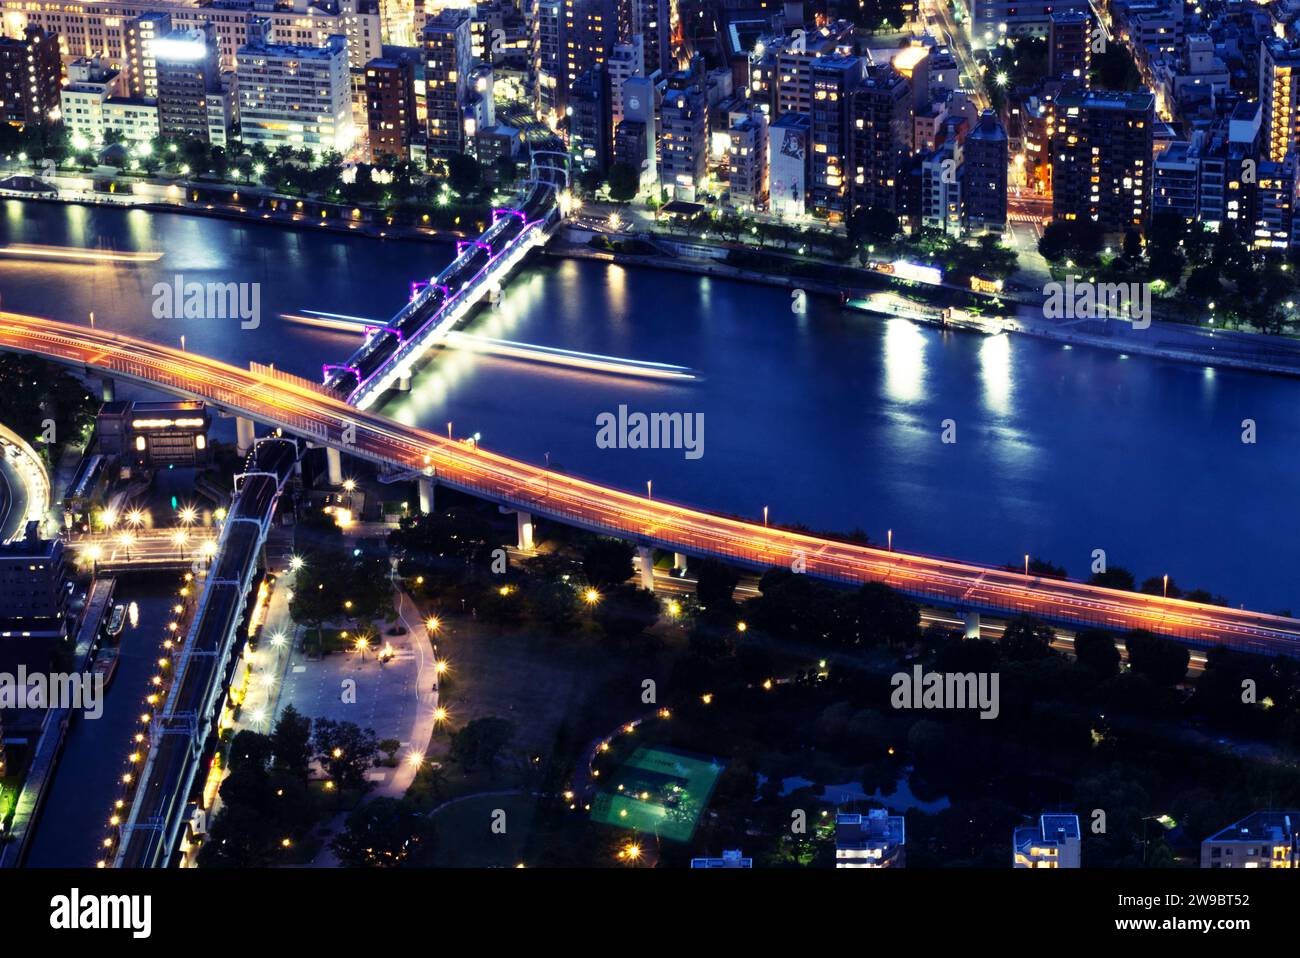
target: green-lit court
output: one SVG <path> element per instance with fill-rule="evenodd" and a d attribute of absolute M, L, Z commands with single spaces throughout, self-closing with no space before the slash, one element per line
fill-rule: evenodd
<path fill-rule="evenodd" d="M 682 842 L 690 840 L 723 767 L 713 759 L 668 748 L 643 746 L 637 749 L 624 764 L 612 774 L 607 788 L 598 794 L 593 804 L 592 817 L 595 821 Z"/>

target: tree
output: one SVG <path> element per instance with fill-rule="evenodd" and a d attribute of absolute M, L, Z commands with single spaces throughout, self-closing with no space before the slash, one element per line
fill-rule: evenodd
<path fill-rule="evenodd" d="M 659 615 L 659 604 L 654 594 L 629 583 L 625 583 L 610 590 L 595 607 L 593 618 L 608 638 L 615 639 L 628 639 L 638 636 L 655 624 Z"/>
<path fill-rule="evenodd" d="M 1050 626 L 1030 615 L 1019 615 L 1008 621 L 1000 643 L 1003 656 L 1010 661 L 1031 661 L 1052 655 L 1051 644 L 1054 634 Z"/>
<path fill-rule="evenodd" d="M 632 557 L 634 551 L 631 545 L 621 540 L 604 537 L 599 537 L 589 542 L 583 551 L 583 564 L 584 572 L 589 582 L 598 589 L 606 589 L 625 582 L 633 575 Z"/>
<path fill-rule="evenodd" d="M 272 749 L 271 741 L 267 736 L 248 730 L 244 730 L 237 733 L 232 742 L 228 760 L 228 768 L 233 771 L 251 767 L 264 769 L 269 761 Z"/>
<path fill-rule="evenodd" d="M 466 774 L 470 774 L 478 767 L 485 766 L 492 772 L 501 753 L 515 735 L 515 725 L 510 720 L 494 716 L 476 718 L 452 735 L 450 755 L 459 763 Z"/>
<path fill-rule="evenodd" d="M 497 158 L 495 162 L 495 172 L 497 183 L 502 186 L 510 186 L 518 179 L 518 171 L 516 161 L 509 156 L 503 155 Z"/>
<path fill-rule="evenodd" d="M 1186 676 L 1190 658 L 1188 648 L 1174 641 L 1143 630 L 1133 630 L 1126 638 L 1129 666 L 1135 672 L 1144 676 L 1156 685 L 1169 686 L 1182 682 Z"/>
<path fill-rule="evenodd" d="M 270 736 L 272 763 L 275 768 L 303 781 L 307 779 L 311 755 L 311 721 L 290 704 L 284 709 Z"/>
<path fill-rule="evenodd" d="M 723 562 L 710 558 L 706 558 L 693 564 L 697 579 L 696 596 L 701 605 L 708 609 L 730 610 L 734 605 L 734 591 L 740 579 L 738 571 Z"/>
<path fill-rule="evenodd" d="M 295 621 L 316 629 L 342 613 L 342 584 L 346 582 L 349 570 L 346 554 L 340 546 L 315 550 L 304 555 L 302 567 L 295 573 L 295 586 L 290 605 L 290 614 Z"/>
<path fill-rule="evenodd" d="M 880 207 L 857 207 L 850 213 L 846 226 L 850 240 L 856 245 L 863 243 L 882 244 L 890 242 L 899 231 L 899 220 L 897 215 L 890 210 Z"/>
<path fill-rule="evenodd" d="M 34 356 L 5 354 L 0 356 L 0 421 L 21 434 L 39 449 L 44 439 L 47 419 L 53 419 L 55 442 L 60 443 L 77 438 L 94 420 L 97 405 L 83 385 L 60 367 Z"/>
<path fill-rule="evenodd" d="M 477 187 L 481 179 L 481 167 L 477 159 L 467 154 L 459 153 L 448 158 L 448 181 L 453 189 L 462 196 L 466 196 Z"/>
<path fill-rule="evenodd" d="M 463 508 L 453 508 L 444 513 L 419 514 L 405 517 L 401 520 L 399 528 L 390 533 L 388 541 L 390 548 L 424 560 L 451 559 L 459 560 L 467 565 L 486 566 L 497 541 L 490 524 L 479 514 Z"/>
<path fill-rule="evenodd" d="M 528 604 L 530 613 L 534 620 L 554 633 L 563 634 L 570 632 L 579 624 L 578 599 L 574 589 L 565 582 L 557 581 L 545 581 L 532 585 L 528 592 Z"/>
<path fill-rule="evenodd" d="M 1109 90 L 1128 91 L 1137 89 L 1141 82 L 1141 76 L 1125 44 L 1117 43 L 1108 43 L 1103 51 L 1093 54 L 1091 61 L 1092 71 L 1094 79 L 1092 84 L 1094 88 Z"/>
<path fill-rule="evenodd" d="M 1028 564 L 1029 574 L 1036 577 L 1062 579 L 1067 578 L 1067 572 L 1064 567 L 1053 563 L 1047 560 L 1036 557 L 1031 557 Z"/>
<path fill-rule="evenodd" d="M 854 636 L 850 641 L 869 647 L 881 645 L 909 646 L 920 639 L 920 608 L 894 589 L 882 583 L 868 582 L 841 601 L 853 624 Z"/>
<path fill-rule="evenodd" d="M 627 202 L 634 198 L 639 189 L 640 183 L 640 173 L 637 168 L 627 162 L 616 162 L 610 167 L 608 178 L 610 199 L 621 202 Z"/>
<path fill-rule="evenodd" d="M 1067 258 L 1076 263 L 1090 263 L 1095 260 L 1102 247 L 1103 235 L 1095 223 L 1085 220 L 1053 220 L 1044 230 L 1038 245 L 1039 252 L 1049 261 L 1058 262 Z"/>
<path fill-rule="evenodd" d="M 1222 289 L 1217 269 L 1213 265 L 1206 264 L 1194 267 L 1188 275 L 1185 288 L 1188 295 L 1195 299 L 1203 301 L 1212 301 L 1221 295 Z"/>
<path fill-rule="evenodd" d="M 849 14 L 855 24 L 868 30 L 873 30 L 886 26 L 898 29 L 908 20 L 900 0 L 861 0 L 858 4 L 849 6 Z"/>
<path fill-rule="evenodd" d="M 425 816 L 400 799 L 380 797 L 361 805 L 349 814 L 344 830 L 333 840 L 332 847 L 343 865 L 349 867 L 397 867 L 427 858 L 434 846 L 436 835 L 433 823 Z"/>
<path fill-rule="evenodd" d="M 1139 591 L 1145 594 L 1156 596 L 1162 596 L 1175 599 L 1183 597 L 1183 593 L 1173 578 L 1157 577 L 1149 577 L 1142 582 Z"/>
<path fill-rule="evenodd" d="M 1130 591 L 1134 591 L 1136 587 L 1135 580 L 1133 573 L 1123 567 L 1113 566 L 1094 574 L 1089 577 L 1089 584 L 1115 589 Z"/>
<path fill-rule="evenodd" d="M 315 721 L 314 726 L 313 744 L 317 754 L 317 759 L 331 781 L 335 782 L 338 788 L 366 791 L 372 784 L 366 780 L 365 775 L 373 765 L 378 751 L 378 744 L 374 730 L 364 729 L 351 722 L 336 721 L 322 718 Z"/>
<path fill-rule="evenodd" d="M 1125 257 L 1134 261 L 1141 257 L 1142 249 L 1142 242 L 1140 234 L 1134 229 L 1130 228 L 1125 232 L 1122 247 L 1122 252 Z"/>
<path fill-rule="evenodd" d="M 1112 634 L 1102 629 L 1084 629 L 1077 634 L 1074 641 L 1074 649 L 1077 663 L 1101 678 L 1109 678 L 1118 674 L 1121 657 Z"/>

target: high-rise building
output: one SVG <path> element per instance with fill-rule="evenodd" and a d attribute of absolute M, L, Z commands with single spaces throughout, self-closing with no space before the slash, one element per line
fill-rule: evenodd
<path fill-rule="evenodd" d="M 1262 140 L 1263 158 L 1276 162 L 1282 162 L 1290 151 L 1300 151 L 1300 45 L 1294 45 L 1275 37 L 1270 37 L 1262 41 L 1259 62 L 1259 100 L 1262 105 Z"/>
<path fill-rule="evenodd" d="M 447 8 L 428 19 L 421 34 L 425 56 L 425 89 L 428 151 L 432 154 L 448 155 L 464 152 L 465 142 L 462 112 L 470 89 L 469 76 L 472 65 L 470 18 L 468 10 Z"/>
<path fill-rule="evenodd" d="M 103 144 L 108 133 L 120 134 L 127 145 L 133 147 L 149 144 L 160 132 L 157 101 L 140 98 L 118 96 L 127 86 L 120 73 L 96 60 L 81 58 L 68 66 L 69 83 L 61 90 L 62 116 L 73 140 L 74 149 L 80 150 Z"/>
<path fill-rule="evenodd" d="M 1201 843 L 1201 868 L 1300 868 L 1300 809 L 1258 811 L 1212 835 Z"/>
<path fill-rule="evenodd" d="M 598 66 L 579 77 L 570 90 L 568 110 L 569 116 L 570 151 L 578 169 L 595 171 L 603 175 L 607 172 L 612 152 L 613 139 L 611 123 L 609 75 L 603 67 Z"/>
<path fill-rule="evenodd" d="M 816 213 L 840 220 L 850 212 L 850 152 L 852 144 L 851 94 L 862 82 L 865 72 L 865 62 L 862 58 L 842 55 L 826 55 L 810 63 L 811 142 L 809 182 L 812 206 Z"/>
<path fill-rule="evenodd" d="M 1066 10 L 1051 12 L 1048 21 L 1048 76 L 1068 76 L 1080 79 L 1086 87 L 1091 66 L 1092 36 L 1092 19 L 1089 10 Z"/>
<path fill-rule="evenodd" d="M 1144 229 L 1149 219 L 1152 187 L 1154 98 L 1150 92 L 1084 91 L 1064 94 L 1055 101 L 1055 129 L 1051 137 L 1053 196 L 1053 213 L 1056 220 L 1091 219 L 1105 232 L 1122 232 L 1131 228 Z"/>
<path fill-rule="evenodd" d="M 1043 36 L 1048 32 L 1050 16 L 1054 13 L 1071 12 L 1086 12 L 1090 9 L 1088 0 L 973 0 L 969 5 L 971 21 L 970 28 L 971 38 L 988 46 L 995 44 L 1003 37 L 1024 35 Z"/>
<path fill-rule="evenodd" d="M 1300 217 L 1296 217 L 1297 203 L 1300 199 L 1300 179 L 1298 175 L 1296 154 L 1290 154 L 1283 163 L 1264 161 L 1259 164 L 1256 194 L 1256 206 L 1253 243 L 1257 248 L 1283 250 L 1297 247 L 1300 243 Z"/>
<path fill-rule="evenodd" d="M 672 192 L 675 198 L 692 201 L 705 176 L 708 152 L 708 109 L 705 94 L 693 81 L 679 86 L 671 86 L 665 93 L 660 109 L 660 180 L 664 187 Z"/>
<path fill-rule="evenodd" d="M 786 113 L 770 125 L 768 142 L 769 204 L 771 212 L 783 217 L 802 218 L 806 211 L 811 131 L 811 122 L 808 114 Z"/>
<path fill-rule="evenodd" d="M 886 809 L 872 809 L 866 814 L 837 813 L 835 833 L 837 868 L 900 868 L 905 866 L 905 821 L 902 815 L 890 815 Z"/>
<path fill-rule="evenodd" d="M 729 169 L 729 191 L 731 204 L 738 209 L 750 211 L 766 208 L 769 188 L 768 169 L 768 119 L 761 110 L 755 109 L 733 120 L 729 129 L 728 165 Z"/>
<path fill-rule="evenodd" d="M 782 39 L 770 53 L 775 62 L 775 109 L 777 117 L 790 111 L 811 114 L 813 94 L 813 64 L 823 57 L 852 57 L 854 53 L 854 26 L 846 21 L 837 21 L 816 31 L 803 30 Z"/>
<path fill-rule="evenodd" d="M 1020 826 L 1013 831 L 1013 867 L 1018 868 L 1079 868 L 1081 864 L 1081 834 L 1078 816 L 1070 813 L 1043 813 L 1036 824 Z"/>
<path fill-rule="evenodd" d="M 128 96 L 153 99 L 157 97 L 157 72 L 153 49 L 154 42 L 172 32 L 172 21 L 169 12 L 147 11 L 129 20 L 126 27 L 125 45 L 126 53 L 123 71 L 128 87 Z"/>
<path fill-rule="evenodd" d="M 414 69 L 410 61 L 378 59 L 367 64 L 365 79 L 369 158 L 374 162 L 387 155 L 403 160 L 409 159 L 411 139 L 419 130 L 415 96 Z"/>
<path fill-rule="evenodd" d="M 1007 176 L 1009 156 L 1007 135 L 996 113 L 988 109 L 981 116 L 975 127 L 966 137 L 963 144 L 964 158 L 961 166 L 963 219 L 966 230 L 999 233 L 1005 232 L 1007 224 Z"/>
<path fill-rule="evenodd" d="M 377 6 L 362 0 L 328 0 L 318 5 L 301 2 L 272 3 L 267 0 L 217 0 L 201 3 L 190 0 L 49 0 L 0 0 L 0 19 L 11 32 L 31 24 L 59 34 L 66 61 L 87 56 L 99 57 L 115 68 L 124 69 L 128 55 L 128 35 L 136 19 L 147 13 L 166 14 L 170 22 L 163 26 L 160 18 L 154 32 L 158 36 L 172 29 L 189 29 L 209 20 L 216 25 L 223 70 L 234 70 L 238 48 L 247 45 L 255 21 L 270 21 L 270 42 L 308 46 L 324 44 L 332 34 L 346 36 L 351 69 L 360 71 L 369 60 L 382 56 L 381 25 Z"/>
<path fill-rule="evenodd" d="M 623 119 L 615 131 L 614 144 L 614 155 L 616 162 L 625 163 L 640 171 L 642 185 L 657 183 L 655 93 L 652 81 L 644 77 L 631 77 L 623 84 Z"/>
<path fill-rule="evenodd" d="M 897 212 L 901 177 L 912 136 L 913 106 L 907 80 L 889 64 L 870 66 L 864 79 L 850 95 L 851 139 L 850 147 L 851 209 L 871 207 Z"/>
<path fill-rule="evenodd" d="M 618 20 L 616 0 L 563 0 L 563 16 L 561 24 L 561 36 L 562 82 L 567 92 L 582 75 L 605 63 L 618 39 Z"/>
<path fill-rule="evenodd" d="M 298 149 L 308 149 L 318 156 L 329 151 L 347 152 L 355 139 L 346 36 L 331 36 L 323 47 L 269 44 L 269 23 L 263 23 L 261 32 L 250 31 L 250 43 L 238 51 L 236 58 L 236 78 L 242 134 L 245 145 L 260 143 L 272 150 L 285 145 Z"/>
<path fill-rule="evenodd" d="M 922 226 L 956 236 L 962 233 L 962 179 L 960 172 L 963 156 L 961 143 L 955 138 L 949 138 L 922 157 L 921 164 L 921 179 L 917 213 L 920 217 Z"/>
<path fill-rule="evenodd" d="M 642 58 L 646 76 L 659 72 L 663 77 L 675 72 L 677 65 L 673 57 L 670 39 L 671 15 L 669 0 L 626 0 L 625 4 L 620 4 L 620 39 L 629 42 L 633 36 L 642 37 Z"/>
<path fill-rule="evenodd" d="M 560 81 L 564 68 L 563 45 L 564 0 L 537 0 L 534 16 L 535 44 L 536 53 L 533 66 L 537 79 L 537 96 L 539 112 L 558 121 L 559 114 L 563 110 L 567 89 Z"/>
<path fill-rule="evenodd" d="M 1153 215 L 1165 212 L 1175 214 L 1190 222 L 1196 218 L 1198 206 L 1199 156 L 1191 141 L 1175 141 L 1154 158 L 1154 178 L 1152 202 Z"/>
<path fill-rule="evenodd" d="M 152 50 L 156 68 L 157 95 L 160 128 L 168 135 L 209 141 L 209 98 L 221 98 L 221 81 L 218 50 L 214 23 L 206 22 L 199 27 L 171 32 L 153 41 Z"/>
<path fill-rule="evenodd" d="M 638 34 L 632 37 L 629 42 L 616 44 L 613 49 L 607 63 L 610 88 L 610 102 L 612 126 L 616 129 L 623 118 L 623 87 L 627 80 L 635 76 L 644 76 L 646 72 L 643 61 L 642 37 Z"/>
<path fill-rule="evenodd" d="M 60 119 L 60 84 L 62 76 L 62 66 L 57 37 L 38 27 L 30 26 L 23 31 L 23 38 L 0 37 L 0 121 L 18 125 L 46 123 Z"/>
<path fill-rule="evenodd" d="M 64 635 L 69 594 L 67 586 L 69 572 L 61 538 L 45 539 L 41 537 L 38 522 L 32 521 L 27 524 L 24 537 L 0 545 L 0 642 L 12 638 L 56 638 Z"/>

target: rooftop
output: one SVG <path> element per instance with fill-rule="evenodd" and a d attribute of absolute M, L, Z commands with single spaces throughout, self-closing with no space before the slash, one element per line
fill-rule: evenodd
<path fill-rule="evenodd" d="M 1300 839 L 1300 810 L 1294 809 L 1257 811 L 1211 836 L 1205 841 L 1218 843 L 1229 842 L 1246 842 L 1254 844 L 1265 842 L 1277 844 Z"/>

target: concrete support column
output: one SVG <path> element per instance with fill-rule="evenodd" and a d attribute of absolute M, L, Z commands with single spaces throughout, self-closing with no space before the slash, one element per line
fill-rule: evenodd
<path fill-rule="evenodd" d="M 654 591 L 654 572 L 653 549 L 646 546 L 639 546 L 637 550 L 640 564 L 640 583 L 641 587 L 650 591 Z"/>
<path fill-rule="evenodd" d="M 115 380 L 104 376 L 101 380 L 101 394 L 103 402 L 111 402 L 115 401 Z"/>
<path fill-rule="evenodd" d="M 964 625 L 964 639 L 978 639 L 980 636 L 980 616 L 978 612 L 972 611 L 967 611 L 962 613 L 962 617 Z"/>
<path fill-rule="evenodd" d="M 411 388 L 411 375 L 408 373 L 401 373 L 398 377 L 396 387 L 400 392 L 409 392 Z"/>
<path fill-rule="evenodd" d="M 516 510 L 517 528 L 517 548 L 521 551 L 534 551 L 534 531 L 532 518 L 530 513 Z"/>
<path fill-rule="evenodd" d="M 434 510 L 435 497 L 433 480 L 428 477 L 422 477 L 417 480 L 419 503 L 419 509 L 422 514 L 431 514 Z"/>
<path fill-rule="evenodd" d="M 680 574 L 685 574 L 687 570 L 687 557 L 684 553 L 674 552 L 673 559 L 673 569 Z"/>
<path fill-rule="evenodd" d="M 343 482 L 342 469 L 342 462 L 340 450 L 334 447 L 326 447 L 327 465 L 327 474 L 328 481 L 331 486 L 341 486 Z"/>
<path fill-rule="evenodd" d="M 247 453 L 254 443 L 255 439 L 255 423 L 250 419 L 237 416 L 236 421 L 237 443 L 237 453 L 242 456 Z"/>

